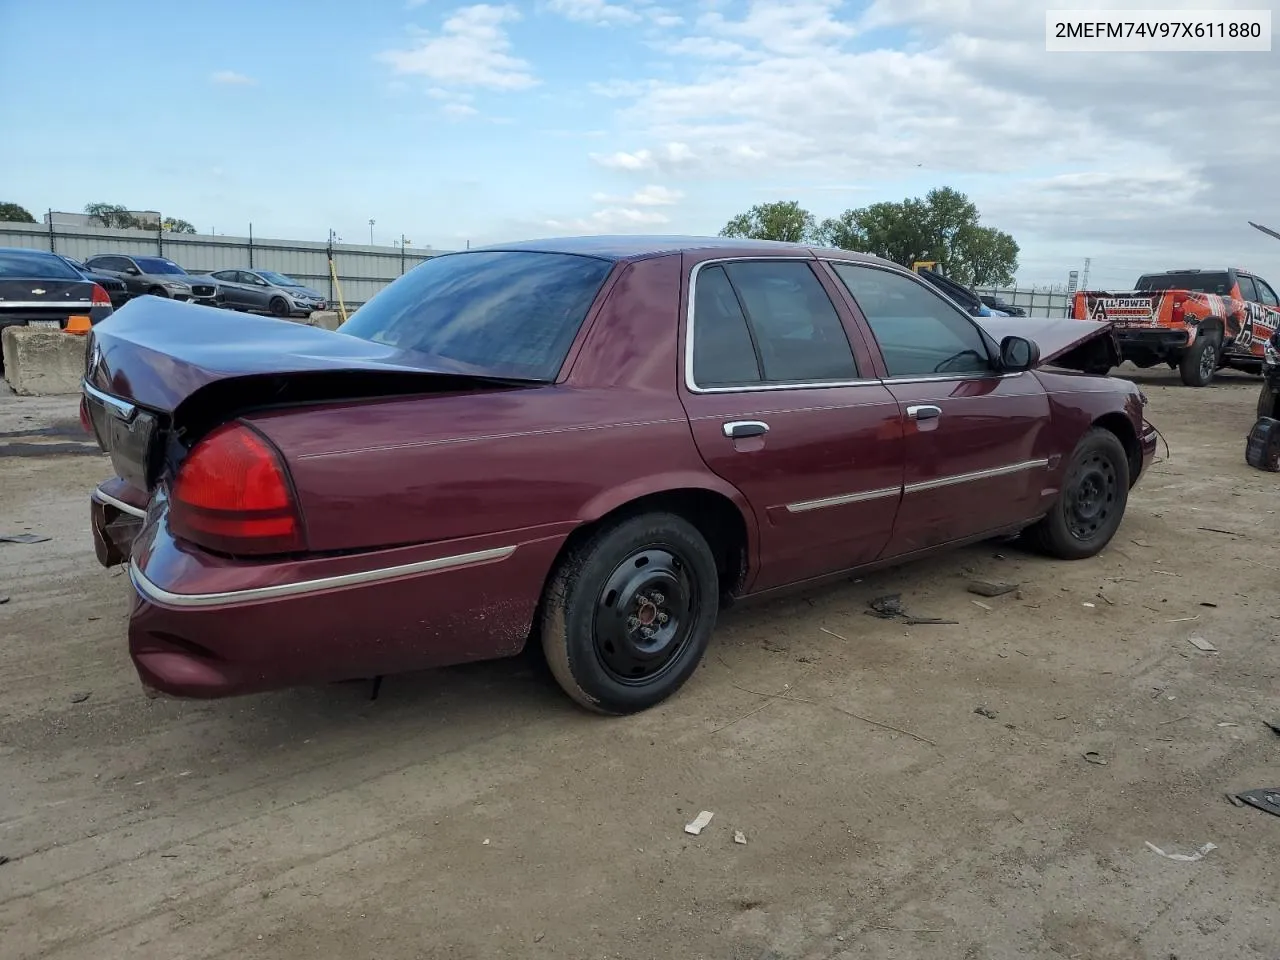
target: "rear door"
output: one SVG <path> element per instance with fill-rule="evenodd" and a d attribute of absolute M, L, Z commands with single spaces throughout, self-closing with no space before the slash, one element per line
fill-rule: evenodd
<path fill-rule="evenodd" d="M 688 267 L 689 273 L 681 395 L 698 448 L 708 466 L 743 493 L 754 511 L 760 533 L 757 572 L 747 589 L 760 590 L 833 572 L 877 559 L 888 541 L 901 492 L 903 462 L 901 413 L 891 392 L 865 371 L 871 356 L 831 282 L 810 258 L 711 260 Z"/>
<path fill-rule="evenodd" d="M 236 309 L 248 309 L 249 301 L 247 293 L 240 281 L 240 271 L 230 270 L 225 270 L 209 274 L 219 282 L 219 287 L 223 291 L 226 304 Z"/>
<path fill-rule="evenodd" d="M 913 275 L 864 263 L 834 263 L 830 267 L 853 299 L 878 347 L 884 382 L 898 404 L 904 431 L 905 473 L 902 503 L 886 555 L 898 556 L 1000 529 L 1036 516 L 1050 463 L 1049 402 L 1040 381 L 1031 373 L 1000 375 L 986 339 L 971 318 Z"/>

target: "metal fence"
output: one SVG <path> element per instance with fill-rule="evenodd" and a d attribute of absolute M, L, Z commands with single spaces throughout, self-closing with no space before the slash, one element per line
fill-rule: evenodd
<path fill-rule="evenodd" d="M 52 251 L 82 261 L 97 254 L 158 255 L 174 261 L 192 273 L 241 268 L 268 269 L 290 276 L 326 294 L 331 302 L 338 303 L 339 286 L 348 311 L 360 305 L 406 271 L 443 251 L 409 248 L 210 235 L 169 233 L 157 230 L 122 229 L 54 223 L 24 223 L 0 222 L 0 246 L 21 247 Z M 330 257 L 337 277 L 337 287 L 330 269 Z"/>
<path fill-rule="evenodd" d="M 976 292 L 981 296 L 991 296 L 996 297 L 1012 306 L 1024 309 L 1029 317 L 1066 317 L 1070 308 L 1071 296 L 1065 290 L 1057 289 L 1018 288 L 1010 289 L 985 288 L 977 288 Z"/>

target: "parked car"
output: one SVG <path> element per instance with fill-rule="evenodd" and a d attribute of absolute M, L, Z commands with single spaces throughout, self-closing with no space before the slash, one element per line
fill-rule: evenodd
<path fill-rule="evenodd" d="M 1058 559 L 1090 558 L 1113 538 L 1132 487 L 1154 455 L 1156 436 L 1133 383 L 1070 372 L 1117 353 L 1109 324 L 1057 319 L 972 318 L 910 271 L 869 256 L 751 240 L 621 237 L 530 242 L 432 257 L 381 291 L 337 332 L 142 298 L 95 329 L 84 388 L 85 413 L 118 473 L 92 493 L 93 537 L 102 565 L 127 564 L 137 596 L 128 626 L 131 657 L 147 690 L 205 698 L 514 655 L 536 636 L 559 683 L 580 705 L 618 715 L 650 707 L 677 691 L 702 660 L 721 605 L 1014 532 Z"/>
<path fill-rule="evenodd" d="M 261 270 L 237 269 L 218 271 L 211 274 L 225 294 L 226 306 L 241 310 L 268 312 L 275 316 L 284 317 L 296 315 L 309 316 L 312 312 L 326 309 L 327 301 L 323 295 L 291 278 L 273 271 Z"/>
<path fill-rule="evenodd" d="M 129 256 L 114 254 L 100 254 L 85 260 L 85 265 L 93 271 L 117 278 L 124 282 L 131 297 L 147 294 L 180 301 L 189 301 L 208 306 L 221 306 L 224 299 L 216 281 L 206 275 L 191 274 L 172 260 L 157 256 Z"/>
<path fill-rule="evenodd" d="M 937 271 L 929 270 L 921 270 L 916 274 L 947 296 L 973 317 L 1007 316 L 1008 314 L 994 310 L 989 306 L 971 289 Z"/>
<path fill-rule="evenodd" d="M 113 309 L 110 298 L 102 286 L 84 276 L 55 254 L 27 248 L 0 248 L 0 329 L 11 326 L 26 326 L 36 328 L 65 329 L 73 316 L 87 317 L 90 324 L 96 324 L 110 315 Z"/>
<path fill-rule="evenodd" d="M 82 262 L 60 254 L 54 254 L 75 270 L 88 279 L 96 283 L 106 291 L 111 301 L 113 309 L 117 309 L 130 299 L 126 285 L 122 280 L 92 271 Z"/>
<path fill-rule="evenodd" d="M 1027 316 L 1026 310 L 1008 303 L 998 296 L 990 295 L 981 295 L 979 300 L 994 312 L 1000 315 L 1009 316 L 1023 317 Z"/>

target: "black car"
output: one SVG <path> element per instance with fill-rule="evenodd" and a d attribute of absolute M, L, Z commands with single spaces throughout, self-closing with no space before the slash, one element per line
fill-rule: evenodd
<path fill-rule="evenodd" d="M 172 260 L 159 256 L 100 254 L 87 259 L 86 266 L 95 272 L 118 278 L 125 283 L 130 296 L 150 295 L 211 306 L 222 306 L 226 298 L 215 279 L 205 275 L 192 275 Z"/>
<path fill-rule="evenodd" d="M 118 309 L 131 299 L 126 285 L 122 280 L 94 272 L 81 262 L 73 258 L 58 254 L 54 254 L 88 279 L 99 284 L 107 293 L 114 309 Z"/>
<path fill-rule="evenodd" d="M 60 256 L 42 251 L 24 248 L 0 248 L 0 327 L 23 326 L 61 330 L 66 329 L 71 318 L 76 316 L 87 317 L 90 324 L 95 324 L 113 313 L 111 300 L 103 287 L 71 267 Z"/>
<path fill-rule="evenodd" d="M 991 309 L 1005 314 L 1009 316 L 1020 317 L 1027 317 L 1026 310 L 1003 301 L 1000 297 L 992 295 L 980 295 L 980 300 Z"/>

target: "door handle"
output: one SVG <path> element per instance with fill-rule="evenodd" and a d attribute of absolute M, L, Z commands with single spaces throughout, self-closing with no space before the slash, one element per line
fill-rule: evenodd
<path fill-rule="evenodd" d="M 918 421 L 930 420 L 939 418 L 942 412 L 941 408 L 935 405 L 910 405 L 906 409 L 907 416 Z"/>
<path fill-rule="evenodd" d="M 741 439 L 762 436 L 769 431 L 768 424 L 760 421 L 734 421 L 723 424 L 723 431 L 725 436 L 732 439 Z"/>

